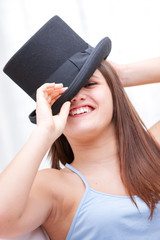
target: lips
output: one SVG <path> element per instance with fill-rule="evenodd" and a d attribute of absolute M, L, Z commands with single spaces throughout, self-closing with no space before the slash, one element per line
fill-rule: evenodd
<path fill-rule="evenodd" d="M 72 108 L 70 111 L 69 115 L 72 116 L 77 116 L 92 112 L 93 111 L 93 107 L 89 106 L 82 106 L 80 107 Z"/>

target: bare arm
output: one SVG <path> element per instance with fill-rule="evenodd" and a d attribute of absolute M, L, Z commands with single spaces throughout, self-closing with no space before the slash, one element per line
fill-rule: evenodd
<path fill-rule="evenodd" d="M 117 73 L 124 87 L 134 86 L 141 85 L 145 84 L 156 83 L 160 82 L 160 57 L 158 57 L 156 58 L 150 59 L 133 63 L 125 64 L 116 64 L 112 62 L 111 63 L 112 67 L 113 66 Z"/>
<path fill-rule="evenodd" d="M 111 63 L 111 64 L 116 71 L 124 87 L 135 86 L 146 84 L 155 83 L 160 83 L 160 57 L 158 57 L 156 58 L 150 59 L 133 63 L 125 64 L 116 64 L 112 62 Z M 151 133 L 158 143 L 160 144 L 160 121 L 159 121 L 155 124 L 149 129 Z"/>
<path fill-rule="evenodd" d="M 51 106 L 59 95 L 61 95 L 64 91 L 62 86 L 54 86 L 54 84 L 44 84 L 37 92 L 37 125 L 26 144 L 24 146 L 9 165 L 2 173 L 0 176 L 0 215 L 0 237 L 5 237 L 16 236 L 24 233 L 43 223 L 47 217 L 52 207 L 49 201 L 48 192 L 47 188 L 43 187 L 43 174 L 37 176 L 38 169 L 43 158 L 52 144 L 59 136 L 63 132 L 69 111 L 69 103 L 64 104 L 59 115 L 52 116 L 51 110 Z"/>

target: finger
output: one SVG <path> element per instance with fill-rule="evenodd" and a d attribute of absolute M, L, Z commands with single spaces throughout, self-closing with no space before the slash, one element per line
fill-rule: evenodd
<path fill-rule="evenodd" d="M 52 99 L 53 98 L 58 95 L 61 94 L 67 90 L 67 86 L 66 88 L 56 89 L 52 90 L 54 89 L 46 90 L 47 89 L 43 90 L 44 96 L 48 97 L 49 95 Z"/>
<path fill-rule="evenodd" d="M 59 84 L 55 84 L 55 89 L 63 88 L 63 84 L 61 83 L 57 83 Z"/>
<path fill-rule="evenodd" d="M 37 89 L 36 94 L 36 98 L 37 100 L 43 98 L 47 98 L 48 94 L 44 91 L 43 92 L 43 87 L 41 87 Z"/>
<path fill-rule="evenodd" d="M 66 88 L 52 89 L 46 90 L 48 89 L 43 90 L 44 94 L 45 92 L 49 97 L 50 95 L 52 99 L 53 98 L 65 92 L 68 88 L 66 86 Z"/>
<path fill-rule="evenodd" d="M 56 96 L 53 100 L 52 98 L 50 102 L 51 107 L 54 103 L 61 95 Z"/>
<path fill-rule="evenodd" d="M 56 83 L 45 83 L 38 88 L 44 90 L 46 89 L 49 88 L 54 88 L 55 84 Z"/>
<path fill-rule="evenodd" d="M 44 84 L 36 90 L 39 91 L 43 91 L 44 92 L 49 90 L 54 91 L 52 90 L 62 89 L 63 88 L 63 84 L 61 83 L 57 84 L 53 83 L 46 83 Z"/>
<path fill-rule="evenodd" d="M 61 108 L 59 115 L 60 116 L 62 117 L 64 121 L 66 121 L 69 114 L 70 108 L 71 103 L 68 101 L 64 103 Z"/>
<path fill-rule="evenodd" d="M 64 88 L 60 90 L 58 91 L 60 92 L 55 93 L 55 92 L 50 95 L 51 97 L 50 105 L 51 104 L 52 106 L 54 102 L 69 88 L 67 86 L 66 88 Z"/>
<path fill-rule="evenodd" d="M 53 94 L 59 92 L 63 92 L 67 90 L 69 88 L 67 87 L 62 87 L 64 88 L 60 88 L 56 89 L 58 88 L 53 88 L 45 89 L 44 92 L 47 92 L 49 94 Z"/>
<path fill-rule="evenodd" d="M 59 89 L 61 90 L 54 91 L 48 94 L 47 92 L 48 96 L 50 96 L 52 100 L 61 95 L 67 90 L 65 89 Z"/>
<path fill-rule="evenodd" d="M 63 88 L 63 84 L 61 83 L 57 83 L 59 84 L 53 83 L 54 84 L 50 83 L 46 83 L 48 84 L 44 84 L 44 85 L 47 90 L 50 89 L 54 89 L 52 88 L 57 89 Z"/>

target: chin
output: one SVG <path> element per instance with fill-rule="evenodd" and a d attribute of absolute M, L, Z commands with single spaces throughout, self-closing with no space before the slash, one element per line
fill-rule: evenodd
<path fill-rule="evenodd" d="M 98 136 L 100 136 L 101 133 L 105 133 L 103 132 L 105 131 L 97 127 L 94 126 L 96 125 L 85 124 L 85 127 L 84 125 L 82 126 L 76 126 L 74 129 L 73 125 L 70 129 L 66 129 L 66 131 L 64 133 L 67 138 L 67 139 L 78 140 L 81 142 L 86 141 L 84 142 L 88 141 L 92 142 L 95 138 L 96 140 Z"/>
<path fill-rule="evenodd" d="M 95 115 L 94 117 L 92 114 L 88 114 L 87 116 L 83 117 L 74 118 L 70 118 L 68 119 L 64 133 L 65 136 L 69 139 L 79 139 L 80 141 L 84 141 L 87 139 L 89 139 L 91 141 L 102 136 L 107 135 L 107 133 L 109 129 L 111 126 L 112 119 L 111 114 L 107 114 L 107 116 L 103 114 L 104 117 L 102 119 L 102 114 L 100 114 L 100 116 Z"/>

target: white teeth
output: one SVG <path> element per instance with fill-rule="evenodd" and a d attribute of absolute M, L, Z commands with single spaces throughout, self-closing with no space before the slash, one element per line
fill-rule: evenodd
<path fill-rule="evenodd" d="M 90 109 L 87 105 L 86 107 L 83 107 L 71 110 L 70 113 L 70 115 L 74 116 L 75 115 L 86 113 L 91 112 L 91 107 Z"/>

